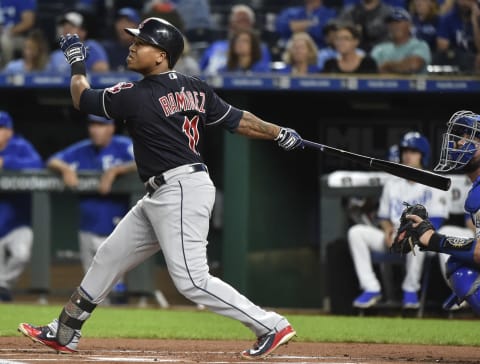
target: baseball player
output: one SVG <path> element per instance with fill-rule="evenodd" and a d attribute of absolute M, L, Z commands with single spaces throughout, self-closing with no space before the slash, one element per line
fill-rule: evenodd
<path fill-rule="evenodd" d="M 476 315 L 480 315 L 480 246 L 478 242 L 480 235 L 480 115 L 469 111 L 462 110 L 454 113 L 447 123 L 447 129 L 443 136 L 440 159 L 434 170 L 438 172 L 446 172 L 454 170 L 461 170 L 472 180 L 472 185 L 465 202 L 465 209 L 470 215 L 476 229 L 475 237 L 456 237 L 439 234 L 428 218 L 423 219 L 417 215 L 407 213 L 404 228 L 400 227 L 399 231 L 404 231 L 396 237 L 394 244 L 402 245 L 406 239 L 419 246 L 422 250 L 438 252 L 450 255 L 447 264 L 447 276 L 455 296 L 450 302 L 449 305 L 460 304 L 466 300 Z M 449 309 L 448 304 L 443 307 Z M 413 221 L 413 225 L 408 224 Z"/>
<path fill-rule="evenodd" d="M 11 288 L 24 270 L 30 259 L 33 236 L 31 226 L 31 198 L 29 193 L 0 193 L 0 301 L 12 301 Z M 39 154 L 28 141 L 13 131 L 13 121 L 10 115 L 4 111 L 0 111 L 0 169 L 14 171 L 19 170 L 43 168 L 43 163 Z"/>
<path fill-rule="evenodd" d="M 358 224 L 351 227 L 348 232 L 348 241 L 357 276 L 363 293 L 354 300 L 353 307 L 367 308 L 376 304 L 382 297 L 380 283 L 375 274 L 372 264 L 371 251 L 386 252 L 392 243 L 395 232 L 399 224 L 399 219 L 404 208 L 403 202 L 405 201 L 411 204 L 421 203 L 430 207 L 432 217 L 431 221 L 438 228 L 448 216 L 447 194 L 445 192 L 403 179 L 392 176 L 384 185 L 379 203 L 378 215 L 380 227 L 362 224 Z M 403 295 L 402 306 L 406 309 L 415 309 L 420 307 L 417 292 L 420 288 L 420 280 L 425 255 L 416 248 L 415 256 L 408 254 L 406 258 L 406 274 L 402 284 Z M 408 132 L 402 138 L 399 144 L 400 158 L 403 164 L 417 168 L 425 168 L 428 164 L 430 149 L 428 141 L 424 136 L 417 132 Z"/>
<path fill-rule="evenodd" d="M 133 156 L 133 146 L 130 138 L 114 134 L 115 128 L 113 120 L 91 114 L 87 116 L 89 138 L 74 144 L 63 150 L 56 153 L 47 160 L 47 167 L 61 174 L 65 185 L 71 188 L 77 187 L 78 183 L 77 171 L 97 171 L 102 172 L 99 187 L 99 194 L 80 195 L 80 222 L 78 238 L 81 261 L 84 271 L 87 271 L 99 246 L 113 230 L 120 219 L 127 213 L 129 206 L 129 196 L 110 194 L 112 184 L 118 176 L 136 171 L 136 167 Z M 123 280 L 115 286 L 113 292 L 123 293 Z M 127 297 L 110 297 L 123 300 Z"/>
<path fill-rule="evenodd" d="M 295 130 L 263 121 L 251 113 L 237 109 L 220 98 L 207 83 L 197 78 L 177 73 L 173 68 L 183 50 L 183 36 L 177 28 L 160 18 L 147 18 L 135 29 L 124 29 L 135 37 L 126 60 L 128 69 L 142 74 L 144 78 L 137 82 L 124 82 L 103 90 L 91 89 L 86 77 L 85 66 L 86 50 L 77 35 L 68 35 L 61 39 L 61 46 L 71 67 L 71 93 L 74 106 L 82 111 L 124 121 L 133 140 L 134 154 L 140 178 L 144 182 L 147 193 L 126 215 L 98 250 L 88 271 L 57 319 L 46 326 L 35 326 L 25 323 L 19 324 L 19 330 L 25 335 L 59 352 L 75 352 L 81 335 L 81 328 L 94 309 L 106 296 L 119 277 L 157 252 L 162 251 L 171 277 L 178 291 L 195 303 L 203 305 L 212 311 L 239 321 L 252 330 L 258 339 L 252 348 L 242 351 L 241 356 L 248 359 L 255 359 L 267 356 L 279 346 L 288 342 L 296 333 L 285 317 L 257 306 L 226 283 L 209 274 L 206 249 L 209 223 L 215 196 L 215 189 L 201 156 L 205 133 L 209 126 L 221 126 L 230 131 L 244 136 L 277 141 L 278 145 L 288 151 L 303 146 L 303 141 Z"/>

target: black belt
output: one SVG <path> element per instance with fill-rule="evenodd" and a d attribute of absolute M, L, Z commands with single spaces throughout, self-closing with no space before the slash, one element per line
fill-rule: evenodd
<path fill-rule="evenodd" d="M 154 176 L 149 179 L 144 183 L 146 191 L 150 196 L 162 185 L 166 183 L 165 174 L 167 174 L 167 179 L 169 172 L 174 172 L 175 168 L 168 171 L 158 176 Z M 188 173 L 193 173 L 200 172 L 204 171 L 208 173 L 208 169 L 206 165 L 202 163 L 195 164 L 184 166 L 187 170 L 184 172 L 179 170 L 177 174 L 172 174 L 172 176 Z"/>

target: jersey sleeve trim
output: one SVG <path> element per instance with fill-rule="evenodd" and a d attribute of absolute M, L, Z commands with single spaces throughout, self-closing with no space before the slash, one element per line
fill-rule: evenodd
<path fill-rule="evenodd" d="M 102 99 L 102 107 L 106 116 L 108 119 L 112 119 L 112 117 L 108 114 L 105 103 L 105 95 L 106 89 L 103 90 Z"/>
<path fill-rule="evenodd" d="M 210 123 L 206 123 L 205 125 L 209 126 L 217 124 L 223 121 L 230 112 L 232 108 L 231 104 L 226 112 L 222 117 L 215 121 Z"/>

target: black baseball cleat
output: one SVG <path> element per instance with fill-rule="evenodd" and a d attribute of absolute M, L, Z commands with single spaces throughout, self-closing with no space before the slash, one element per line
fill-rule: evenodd
<path fill-rule="evenodd" d="M 241 353 L 241 357 L 245 359 L 254 360 L 266 357 L 270 354 L 281 345 L 285 344 L 296 335 L 296 331 L 292 328 L 293 327 L 289 325 L 278 332 L 272 331 L 258 338 L 257 342 L 254 344 L 253 348 L 246 350 Z"/>
<path fill-rule="evenodd" d="M 54 350 L 59 353 L 77 353 L 77 348 L 78 342 L 81 336 L 80 330 L 75 330 L 75 334 L 69 343 L 65 345 L 59 343 L 56 338 L 56 334 L 58 325 L 58 321 L 56 319 L 49 324 L 45 326 L 34 326 L 30 324 L 26 323 L 21 323 L 18 328 L 18 331 L 35 342 L 40 343 Z"/>

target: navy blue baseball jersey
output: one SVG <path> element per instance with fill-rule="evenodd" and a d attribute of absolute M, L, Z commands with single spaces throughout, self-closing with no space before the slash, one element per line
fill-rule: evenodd
<path fill-rule="evenodd" d="M 53 155 L 48 159 L 59 159 L 70 165 L 75 171 L 96 171 L 103 172 L 115 166 L 133 161 L 132 144 L 131 139 L 123 136 L 113 136 L 110 144 L 103 148 L 97 149 L 89 139 L 78 142 Z M 80 230 L 104 236 L 109 234 L 113 231 L 116 221 L 122 218 L 128 210 L 129 206 L 129 201 L 128 196 L 120 195 L 112 195 L 102 196 L 96 194 L 92 195 L 83 195 L 80 199 Z"/>
<path fill-rule="evenodd" d="M 201 153 L 206 125 L 220 125 L 232 132 L 237 128 L 243 113 L 220 98 L 207 83 L 197 78 L 185 75 L 172 70 L 158 75 L 148 76 L 137 82 L 123 82 L 104 90 L 92 90 L 81 93 L 80 110 L 125 122 L 134 146 L 134 153 L 140 177 L 143 182 L 152 176 L 157 176 L 165 171 L 182 165 L 203 162 Z"/>
<path fill-rule="evenodd" d="M 17 227 L 30 225 L 31 221 L 31 198 L 30 193 L 13 193 L 9 192 L 4 194 L 0 194 L 0 237 L 4 236 Z M 22 137 L 15 134 L 9 141 L 6 147 L 0 151 L 0 156 L 3 160 L 3 170 L 17 170 L 38 169 L 43 168 L 43 163 L 39 154 L 32 145 L 32 144 Z"/>

